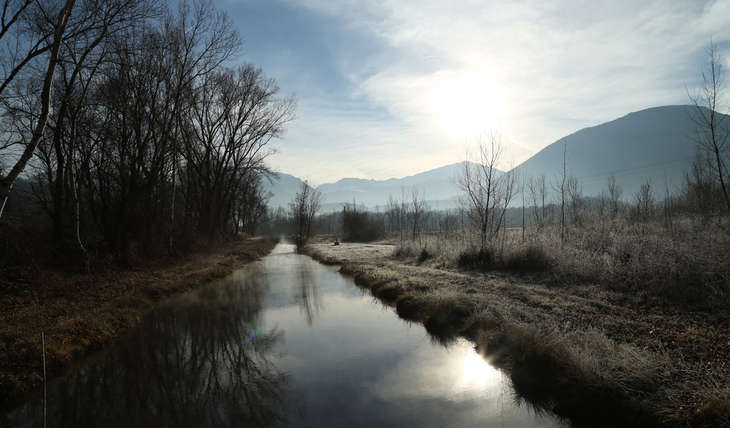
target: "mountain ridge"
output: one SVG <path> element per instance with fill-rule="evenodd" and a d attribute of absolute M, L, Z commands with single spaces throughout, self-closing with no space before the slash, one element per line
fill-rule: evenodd
<path fill-rule="evenodd" d="M 654 186 L 656 195 L 663 195 L 666 187 L 675 192 L 683 182 L 685 172 L 696 155 L 697 147 L 692 138 L 697 132 L 691 117 L 693 105 L 667 105 L 634 111 L 612 120 L 596 125 L 580 129 L 551 143 L 510 171 L 528 178 L 544 175 L 552 182 L 562 173 L 563 147 L 565 143 L 568 174 L 579 179 L 585 196 L 596 196 L 605 189 L 608 178 L 613 175 L 623 190 L 623 198 L 629 200 L 647 179 Z M 432 208 L 452 208 L 458 205 L 459 190 L 456 181 L 465 160 L 400 178 L 391 178 L 380 180 L 345 177 L 333 183 L 324 183 L 316 187 L 323 195 L 325 205 L 335 207 L 354 200 L 371 208 L 385 205 L 389 195 L 399 198 L 403 189 L 409 196 L 412 188 L 425 192 L 425 200 L 436 202 Z M 270 206 L 284 206 L 296 192 L 302 180 L 284 173 L 286 183 L 292 183 L 291 177 L 296 179 L 296 188 L 288 192 L 286 201 L 279 196 Z"/>

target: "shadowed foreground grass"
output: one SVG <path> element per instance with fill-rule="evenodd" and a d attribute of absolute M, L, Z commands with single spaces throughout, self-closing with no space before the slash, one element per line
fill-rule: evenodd
<path fill-rule="evenodd" d="M 620 292 L 595 285 L 552 287 L 529 282 L 524 276 L 515 277 L 510 274 L 485 274 L 436 268 L 423 263 L 421 255 L 394 257 L 394 246 L 351 244 L 336 246 L 321 244 L 308 246 L 308 253 L 324 262 L 342 264 L 341 272 L 352 276 L 358 284 L 395 309 L 401 318 L 422 323 L 434 339 L 447 343 L 460 335 L 474 342 L 478 351 L 493 364 L 509 372 L 517 395 L 538 407 L 568 418 L 577 426 L 730 426 L 730 378 L 727 361 L 730 342 L 727 313 L 693 313 L 671 310 L 664 306 L 640 307 Z"/>
<path fill-rule="evenodd" d="M 9 410 L 27 393 L 42 384 L 42 359 L 41 332 L 45 332 L 47 366 L 49 378 L 59 375 L 74 362 L 110 343 L 126 331 L 138 324 L 145 312 L 153 307 L 154 303 L 166 297 L 189 290 L 223 277 L 245 264 L 270 252 L 274 245 L 274 241 L 258 238 L 233 241 L 224 244 L 210 252 L 195 254 L 176 261 L 170 261 L 150 267 L 132 270 L 118 270 L 89 274 L 68 274 L 56 271 L 39 271 L 10 283 L 3 283 L 3 293 L 0 297 L 0 410 Z"/>

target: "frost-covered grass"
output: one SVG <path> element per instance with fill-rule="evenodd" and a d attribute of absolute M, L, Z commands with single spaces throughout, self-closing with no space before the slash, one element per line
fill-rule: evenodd
<path fill-rule="evenodd" d="M 685 222 L 668 237 L 658 224 L 638 225 L 624 222 L 599 228 L 572 228 L 567 243 L 560 245 L 559 231 L 552 229 L 526 235 L 524 242 L 520 230 L 509 231 L 505 240 L 492 248 L 491 259 L 483 270 L 459 268 L 459 261 L 472 247 L 467 239 L 424 236 L 421 241 L 404 245 L 312 245 L 307 251 L 317 259 L 342 264 L 342 272 L 353 276 L 357 283 L 397 311 L 403 319 L 422 323 L 435 340 L 447 343 L 458 335 L 471 339 L 486 358 L 509 373 L 519 398 L 523 398 L 539 408 L 548 409 L 588 425 L 600 420 L 609 426 L 648 426 L 658 422 L 687 426 L 730 426 L 727 413 L 730 408 L 730 368 L 726 361 L 730 351 L 730 334 L 727 327 L 728 309 L 723 305 L 705 303 L 703 312 L 695 312 L 669 304 L 672 289 L 662 278 L 674 278 L 678 287 L 682 273 L 700 265 L 704 275 L 722 274 L 727 254 L 719 251 L 728 242 L 727 233 L 716 227 Z M 706 282 L 690 287 L 709 287 L 716 296 L 723 296 L 722 287 Z M 622 275 L 642 275 L 621 283 L 618 268 L 626 269 Z M 640 295 L 661 298 L 661 305 Z"/>
<path fill-rule="evenodd" d="M 402 258 L 416 257 L 430 266 L 533 274 L 542 273 L 541 280 L 552 285 L 567 285 L 575 283 L 597 283 L 610 289 L 634 293 L 635 298 L 662 301 L 692 309 L 703 309 L 721 306 L 726 307 L 730 304 L 730 233 L 726 226 L 715 223 L 703 224 L 686 219 L 676 223 L 671 233 L 660 223 L 636 223 L 623 220 L 601 222 L 569 227 L 565 241 L 561 243 L 559 227 L 553 226 L 542 230 L 528 229 L 524 235 L 517 229 L 509 230 L 490 242 L 484 250 L 479 248 L 472 233 L 447 236 L 433 234 L 400 243 L 394 253 Z"/>

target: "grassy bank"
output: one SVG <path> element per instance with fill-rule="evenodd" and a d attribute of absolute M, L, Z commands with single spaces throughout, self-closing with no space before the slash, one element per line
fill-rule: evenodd
<path fill-rule="evenodd" d="M 421 264 L 450 269 L 466 269 L 487 272 L 504 272 L 521 275 L 549 286 L 563 286 L 578 283 L 597 284 L 609 290 L 621 292 L 625 297 L 647 304 L 663 304 L 690 310 L 712 311 L 730 308 L 730 240 L 727 219 L 720 219 L 716 222 L 704 222 L 692 217 L 674 220 L 670 228 L 664 223 L 656 221 L 637 222 L 625 219 L 605 220 L 569 226 L 562 243 L 559 225 L 548 225 L 539 229 L 528 227 L 524 234 L 518 227 L 502 233 L 483 249 L 479 249 L 473 233 L 466 231 L 462 233 L 425 235 L 416 240 L 407 240 L 399 244 L 398 253 L 406 257 L 418 257 Z"/>
<path fill-rule="evenodd" d="M 268 253 L 275 243 L 267 239 L 246 239 L 228 242 L 212 250 L 195 254 L 176 260 L 163 260 L 142 268 L 131 270 L 114 269 L 92 274 L 72 274 L 40 269 L 27 272 L 12 279 L 2 279 L 0 301 L 0 409 L 10 409 L 28 392 L 42 384 L 42 359 L 41 332 L 45 333 L 47 367 L 49 378 L 60 375 L 77 360 L 103 347 L 137 324 L 146 311 L 163 298 L 186 291 L 227 275 L 237 268 Z"/>
<path fill-rule="evenodd" d="M 309 246 L 308 252 L 320 261 L 343 264 L 342 272 L 354 276 L 356 282 L 393 307 L 402 318 L 422 323 L 435 339 L 447 342 L 460 335 L 472 340 L 486 358 L 509 373 L 518 396 L 537 406 L 570 418 L 579 426 L 730 426 L 730 368 L 726 362 L 730 352 L 729 317 L 726 311 L 690 312 L 635 299 L 623 290 L 585 283 L 556 287 L 532 280 L 528 276 L 502 272 L 479 273 L 440 266 L 438 260 L 425 259 L 419 254 L 394 256 L 395 247 L 386 245 L 343 244 L 338 246 L 321 244 Z"/>

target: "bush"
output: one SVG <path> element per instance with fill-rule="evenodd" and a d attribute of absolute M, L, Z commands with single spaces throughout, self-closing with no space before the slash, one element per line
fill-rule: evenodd
<path fill-rule="evenodd" d="M 543 247 L 535 245 L 529 245 L 524 247 L 520 248 L 506 256 L 503 261 L 503 269 L 516 272 L 540 272 L 549 271 L 552 267 L 552 261 L 545 251 Z"/>
<path fill-rule="evenodd" d="M 344 207 L 342 220 L 343 234 L 343 241 L 356 242 L 368 242 L 376 240 L 380 238 L 384 235 L 383 225 L 381 222 L 371 219 L 367 212 L 362 209 L 358 210 L 358 208 L 349 204 Z"/>
<path fill-rule="evenodd" d="M 420 253 L 418 259 L 418 263 L 422 263 L 427 260 L 433 257 L 432 254 L 429 253 L 426 248 L 423 248 Z"/>
<path fill-rule="evenodd" d="M 487 270 L 494 267 L 495 258 L 491 250 L 487 249 L 481 249 L 477 251 L 473 248 L 468 250 L 464 251 L 459 255 L 458 266 L 462 268 L 471 269 Z"/>
<path fill-rule="evenodd" d="M 413 250 L 411 247 L 407 246 L 402 246 L 402 245 L 397 247 L 394 253 L 394 256 L 398 258 L 405 258 L 410 257 L 414 255 Z"/>

